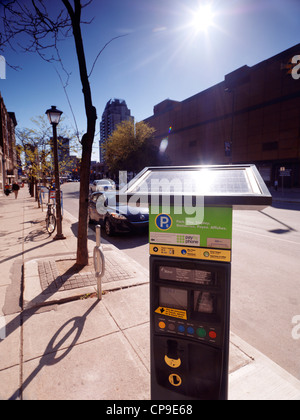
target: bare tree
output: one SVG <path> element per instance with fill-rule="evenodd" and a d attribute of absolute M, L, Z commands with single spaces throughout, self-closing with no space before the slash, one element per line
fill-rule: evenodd
<path fill-rule="evenodd" d="M 92 0 L 84 2 L 79 0 L 60 0 L 62 5 L 60 10 L 54 10 L 53 2 L 42 0 L 1 0 L 0 23 L 2 27 L 0 33 L 0 50 L 10 47 L 14 49 L 21 48 L 25 51 L 38 53 L 43 59 L 50 62 L 55 61 L 60 62 L 62 69 L 66 72 L 59 53 L 58 42 L 72 35 L 74 39 L 84 101 L 87 125 L 86 131 L 81 138 L 82 149 L 80 195 L 77 252 L 77 265 L 88 265 L 88 251 L 87 240 L 88 200 L 90 165 L 97 116 L 96 109 L 93 103 L 87 68 L 81 28 L 81 23 L 91 23 L 82 21 L 82 10 L 91 4 Z"/>

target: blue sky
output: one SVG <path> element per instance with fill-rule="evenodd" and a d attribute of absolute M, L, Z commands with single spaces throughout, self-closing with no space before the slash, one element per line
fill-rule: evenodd
<path fill-rule="evenodd" d="M 153 115 L 153 106 L 167 98 L 181 101 L 223 80 L 224 75 L 246 64 L 251 66 L 299 43 L 299 34 L 300 0 L 105 0 L 94 0 L 92 4 L 84 10 L 83 19 L 95 18 L 91 24 L 83 26 L 83 38 L 89 70 L 98 53 L 108 41 L 117 36 L 126 35 L 111 42 L 100 56 L 90 78 L 93 100 L 98 116 L 92 159 L 98 160 L 99 125 L 105 105 L 112 98 L 124 98 L 137 122 Z M 21 71 L 15 71 L 7 66 L 5 79 L 0 80 L 0 90 L 8 110 L 15 112 L 19 128 L 32 127 L 31 118 L 43 114 L 51 105 L 55 105 L 64 112 L 65 124 L 75 126 L 67 99 L 55 67 L 65 80 L 64 74 L 59 64 L 53 65 L 45 62 L 35 54 L 16 52 L 8 49 L 1 53 L 10 64 L 22 67 Z M 86 125 L 85 114 L 73 39 L 69 38 L 60 43 L 60 52 L 64 65 L 71 75 L 67 89 L 79 130 L 84 132 Z M 197 9 L 208 3 L 212 15 L 207 28 L 203 28 L 203 22 L 195 20 Z M 55 13 L 55 8 L 63 8 L 60 0 L 46 0 L 51 6 L 51 13 Z"/>

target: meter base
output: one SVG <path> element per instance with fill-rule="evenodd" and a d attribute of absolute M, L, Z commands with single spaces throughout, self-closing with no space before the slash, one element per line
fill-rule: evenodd
<path fill-rule="evenodd" d="M 190 340 L 164 336 L 164 337 L 153 336 L 152 346 L 155 348 L 155 361 L 153 357 L 151 363 L 153 367 L 151 381 L 151 399 L 164 400 L 192 399 L 201 400 L 226 400 L 228 392 L 228 349 L 223 347 L 223 349 L 217 348 L 207 344 L 193 343 Z M 170 343 L 173 343 L 173 354 L 167 354 L 170 350 Z"/>
<path fill-rule="evenodd" d="M 151 339 L 151 398 L 159 400 L 226 400 L 228 395 L 229 326 L 230 288 L 230 277 L 231 267 L 230 263 L 193 261 L 173 258 L 150 256 L 150 273 L 151 283 L 150 287 L 151 315 L 150 329 Z"/>

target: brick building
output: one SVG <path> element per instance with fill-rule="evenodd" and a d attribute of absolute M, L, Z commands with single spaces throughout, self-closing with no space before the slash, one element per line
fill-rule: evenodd
<path fill-rule="evenodd" d="M 17 154 L 16 150 L 15 133 L 15 128 L 17 124 L 16 118 L 14 112 L 7 112 L 7 111 L 2 97 L 0 93 L 0 193 L 2 193 L 6 184 L 12 184 L 14 180 L 18 180 Z"/>
<path fill-rule="evenodd" d="M 225 76 L 223 81 L 181 102 L 167 99 L 154 107 L 154 115 L 144 120 L 156 129 L 156 143 L 167 157 L 170 165 L 255 163 L 266 182 L 271 186 L 276 179 L 287 187 L 300 187 L 300 66 L 297 62 L 300 57 L 300 44 L 299 44 L 275 56 L 250 67 L 246 65 Z M 283 167 L 287 176 L 281 177 Z"/>

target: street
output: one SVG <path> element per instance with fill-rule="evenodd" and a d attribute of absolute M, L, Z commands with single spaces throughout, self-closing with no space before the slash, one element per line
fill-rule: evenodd
<path fill-rule="evenodd" d="M 231 327 L 234 332 L 295 376 L 300 379 L 300 341 L 293 338 L 292 331 L 294 326 L 292 322 L 293 317 L 300 314 L 300 293 L 299 270 L 300 232 L 299 204 L 274 203 L 275 207 L 270 207 L 260 211 L 235 211 L 233 221 L 233 247 L 232 280 Z"/>
<path fill-rule="evenodd" d="M 148 251 L 148 234 L 146 233 L 138 235 L 132 234 L 125 234 L 117 236 L 108 237 L 102 228 L 101 234 L 103 243 L 111 243 L 141 264 L 145 267 L 148 267 L 148 262 L 149 258 Z M 64 209 L 71 213 L 74 217 L 78 218 L 79 204 L 78 197 L 79 199 L 79 192 L 80 184 L 77 182 L 73 182 L 71 183 L 66 183 L 62 185 L 62 189 L 64 196 Z M 95 229 L 93 225 L 89 225 L 91 229 Z"/>
<path fill-rule="evenodd" d="M 283 203 L 275 202 L 273 206 L 260 211 L 234 211 L 233 218 L 233 249 L 232 272 L 231 311 L 231 330 L 240 337 L 263 353 L 300 380 L 300 339 L 295 338 L 292 333 L 294 327 L 293 318 L 300 315 L 300 285 L 299 276 L 300 232 L 299 203 Z M 103 242 L 110 242 L 146 268 L 148 265 L 148 235 L 124 235 L 108 238 L 103 234 Z M 64 208 L 74 216 L 78 218 L 78 205 L 79 183 L 69 183 L 62 186 L 64 197 Z"/>

